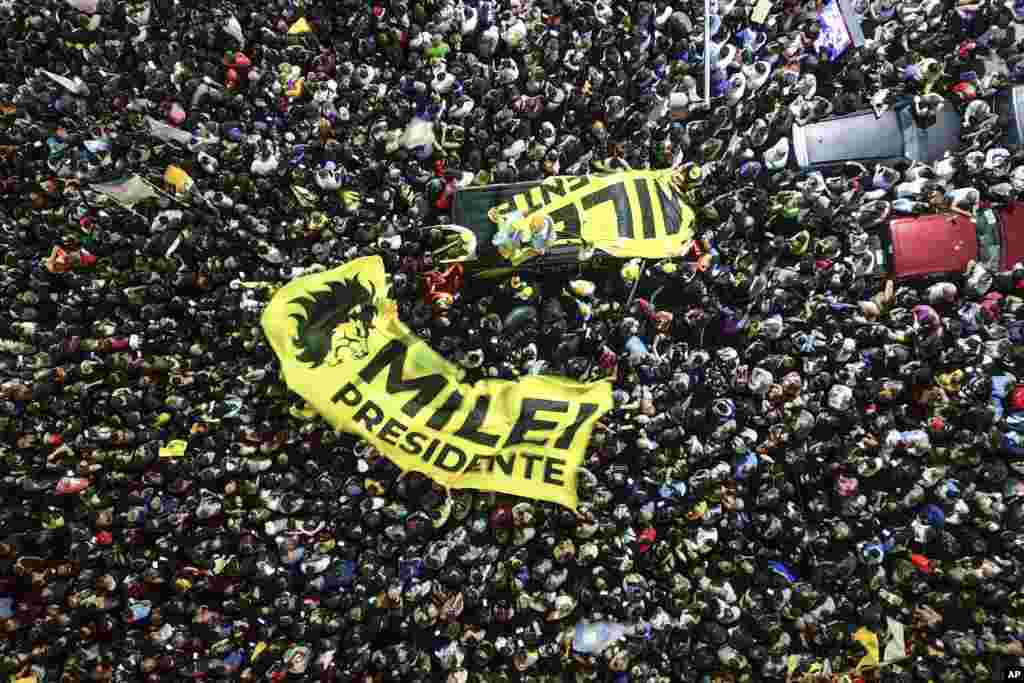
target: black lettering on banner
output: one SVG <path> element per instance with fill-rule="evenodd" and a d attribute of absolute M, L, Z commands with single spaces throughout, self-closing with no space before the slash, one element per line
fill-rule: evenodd
<path fill-rule="evenodd" d="M 557 423 L 536 418 L 537 412 L 567 413 L 569 406 L 567 401 L 555 401 L 543 399 L 523 399 L 519 416 L 504 447 L 522 444 L 543 445 L 547 439 L 535 440 L 526 438 L 529 432 L 550 430 L 557 427 Z"/>
<path fill-rule="evenodd" d="M 388 370 L 386 385 L 386 392 L 391 395 L 415 390 L 416 394 L 405 403 L 402 409 L 403 413 L 409 417 L 414 417 L 435 399 L 447 385 L 448 379 L 443 374 L 431 374 L 408 380 L 403 378 L 403 369 L 408 350 L 407 346 L 399 340 L 390 340 L 358 374 L 365 383 L 371 383 L 387 366 Z"/>
<path fill-rule="evenodd" d="M 408 429 L 405 425 L 393 418 L 389 418 L 377 435 L 383 442 L 396 447 L 398 444 L 396 440 Z"/>
<path fill-rule="evenodd" d="M 332 403 L 343 403 L 351 407 L 355 407 L 361 403 L 363 398 L 361 393 L 352 382 L 349 382 L 334 394 L 332 398 Z"/>
<path fill-rule="evenodd" d="M 575 236 L 580 235 L 581 227 L 581 222 L 578 209 L 574 203 L 568 203 L 550 212 L 549 215 L 554 225 L 562 223 L 564 227 L 559 231 L 566 234 Z"/>
<path fill-rule="evenodd" d="M 544 459 L 544 456 L 537 455 L 526 453 L 521 454 L 526 461 L 524 472 L 524 478 L 527 480 L 531 480 L 533 475 L 533 468 L 535 463 Z"/>
<path fill-rule="evenodd" d="M 612 202 L 615 211 L 618 228 L 619 237 L 629 238 L 633 237 L 632 231 L 633 221 L 632 211 L 622 182 L 617 182 L 603 187 L 582 197 L 581 202 L 584 211 L 588 211 L 594 207 L 607 202 Z"/>
<path fill-rule="evenodd" d="M 634 189 L 638 200 L 644 239 L 651 239 L 656 237 L 655 220 L 652 204 L 652 185 L 649 179 L 645 178 L 638 178 L 633 180 Z"/>
<path fill-rule="evenodd" d="M 555 177 L 544 182 L 541 187 L 542 187 L 545 193 L 546 197 L 550 198 L 550 196 L 564 197 L 567 193 L 565 184 L 563 179 Z"/>
<path fill-rule="evenodd" d="M 656 183 L 658 197 L 665 227 L 666 235 L 673 235 L 679 233 L 682 219 L 679 206 L 680 196 L 676 194 L 674 190 L 670 193 L 660 183 Z"/>
<path fill-rule="evenodd" d="M 467 456 L 461 449 L 446 443 L 437 458 L 432 465 L 449 472 L 458 472 L 462 470 L 466 464 Z M 447 461 L 449 455 L 453 455 L 457 456 L 457 462 L 453 463 Z"/>
<path fill-rule="evenodd" d="M 421 460 L 426 463 L 430 463 L 431 460 L 440 442 L 436 437 L 428 447 L 421 457 Z"/>
<path fill-rule="evenodd" d="M 463 473 L 476 472 L 489 472 L 493 471 L 494 460 L 493 456 L 473 455 L 472 459 L 463 472 Z M 481 464 L 485 462 L 487 463 L 487 469 L 485 470 L 481 468 Z"/>
<path fill-rule="evenodd" d="M 581 427 L 598 409 L 598 405 L 593 403 L 581 403 L 577 417 L 571 425 L 566 429 L 555 443 L 554 447 L 562 450 L 566 450 L 570 448 L 577 433 Z"/>
<path fill-rule="evenodd" d="M 500 469 L 507 475 L 511 476 L 513 472 L 516 456 L 515 454 L 507 454 L 507 460 L 503 458 L 503 455 L 499 453 L 494 456 L 495 461 Z"/>
<path fill-rule="evenodd" d="M 539 201 L 534 199 L 534 190 L 538 188 L 531 188 L 519 195 L 523 198 L 523 203 L 526 209 L 525 213 L 530 213 L 541 208 L 546 202 L 546 197 L 542 191 L 537 193 L 540 197 Z"/>
<path fill-rule="evenodd" d="M 512 208 L 516 211 L 523 213 L 528 213 L 528 208 L 526 205 L 526 200 L 524 197 L 524 193 L 520 193 L 513 196 L 511 200 Z"/>
<path fill-rule="evenodd" d="M 565 482 L 561 477 L 565 475 L 562 468 L 565 464 L 565 461 L 558 458 L 546 457 L 543 476 L 544 483 L 559 486 L 564 486 Z"/>
<path fill-rule="evenodd" d="M 422 452 L 423 448 L 423 443 L 428 438 L 424 435 L 417 432 L 407 432 L 405 435 L 404 444 L 400 446 L 403 451 L 411 455 L 416 455 Z"/>
<path fill-rule="evenodd" d="M 366 426 L 367 430 L 372 432 L 375 427 L 383 421 L 385 416 L 383 410 L 375 403 L 371 400 L 367 400 L 354 414 L 352 419 L 354 424 L 362 423 Z"/>
<path fill-rule="evenodd" d="M 480 431 L 480 427 L 484 424 L 489 409 L 490 399 L 488 395 L 480 394 L 477 399 L 465 422 L 455 435 L 482 446 L 492 448 L 499 442 L 500 436 Z"/>
<path fill-rule="evenodd" d="M 434 413 L 428 421 L 426 426 L 431 429 L 439 431 L 443 429 L 451 419 L 454 413 L 461 408 L 463 397 L 459 391 L 455 389 L 448 397 L 445 401 Z"/>
<path fill-rule="evenodd" d="M 564 186 L 568 192 L 573 192 L 589 185 L 591 181 L 589 176 L 577 176 L 570 178 L 566 181 Z"/>

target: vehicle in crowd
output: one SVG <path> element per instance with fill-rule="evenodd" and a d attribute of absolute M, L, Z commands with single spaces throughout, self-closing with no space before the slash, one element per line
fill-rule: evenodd
<path fill-rule="evenodd" d="M 972 260 L 979 262 L 992 272 L 1008 270 L 1015 264 L 1024 260 L 1024 203 L 1012 203 L 1002 207 L 980 209 L 975 219 L 956 213 L 944 213 L 898 218 L 891 221 L 876 232 L 872 240 L 874 274 L 892 277 L 896 279 L 943 278 L 961 276 Z"/>
<path fill-rule="evenodd" d="M 691 244 L 695 214 L 685 199 L 685 175 L 676 168 L 579 176 L 554 176 L 536 181 L 462 188 L 455 191 L 450 210 L 450 223 L 434 226 L 443 236 L 433 253 L 439 264 L 463 263 L 467 270 L 479 276 L 498 276 L 512 272 L 551 272 L 578 269 L 581 265 L 598 266 L 612 259 L 667 258 L 684 254 Z M 521 234 L 531 235 L 545 229 L 546 241 L 523 239 Z"/>
<path fill-rule="evenodd" d="M 819 169 L 848 162 L 883 163 L 906 160 L 930 163 L 941 159 L 947 150 L 956 151 L 961 144 L 961 117 L 950 103 L 937 113 L 935 124 L 923 129 L 914 119 L 912 101 L 904 100 L 878 116 L 873 109 L 833 117 L 805 125 L 794 124 L 792 131 L 793 155 L 798 166 L 805 170 Z M 997 92 L 991 99 L 992 110 L 998 117 L 1005 136 L 1004 145 L 1018 145 L 1024 138 L 1024 86 L 1017 86 Z"/>

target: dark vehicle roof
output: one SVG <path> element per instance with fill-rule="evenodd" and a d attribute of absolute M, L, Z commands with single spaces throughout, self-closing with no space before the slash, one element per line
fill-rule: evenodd
<path fill-rule="evenodd" d="M 812 167 L 823 164 L 859 160 L 898 157 L 903 155 L 903 138 L 896 113 L 892 111 L 887 112 L 880 118 L 876 118 L 873 111 L 864 111 L 828 119 L 805 126 L 794 126 L 794 143 L 800 165 Z"/>
<path fill-rule="evenodd" d="M 960 118 L 954 107 L 949 104 L 940 112 L 934 125 L 926 129 L 919 128 L 914 122 L 910 104 L 904 103 L 878 116 L 871 110 L 839 116 L 804 126 L 793 125 L 793 142 L 796 159 L 801 168 L 811 168 L 853 161 L 885 160 L 903 158 L 926 162 L 934 161 L 941 158 L 947 150 L 954 150 L 959 146 L 960 130 Z"/>
<path fill-rule="evenodd" d="M 936 214 L 924 216 L 896 219 L 890 223 L 892 246 L 891 273 L 896 278 L 918 277 L 936 273 L 964 272 L 970 260 L 978 258 L 978 248 L 976 226 L 973 220 L 957 214 Z"/>
<path fill-rule="evenodd" d="M 492 245 L 492 240 L 499 227 L 488 218 L 488 211 L 499 204 L 510 200 L 516 195 L 540 185 L 542 180 L 495 185 L 461 188 L 455 193 L 451 211 L 452 223 L 468 228 L 477 236 L 479 253 L 482 257 L 498 250 Z"/>

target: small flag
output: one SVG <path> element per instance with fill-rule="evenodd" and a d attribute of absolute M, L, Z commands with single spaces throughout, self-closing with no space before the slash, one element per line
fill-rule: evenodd
<path fill-rule="evenodd" d="M 175 458 L 184 456 L 187 450 L 188 445 L 186 441 L 180 440 L 174 440 L 170 441 L 159 449 L 159 457 L 164 458 Z"/>
<path fill-rule="evenodd" d="M 87 96 L 91 93 L 89 87 L 78 77 L 71 79 L 51 72 L 46 70 L 40 70 L 43 74 L 69 91 L 76 95 L 83 96 Z"/>
<path fill-rule="evenodd" d="M 904 625 L 887 616 L 889 639 L 885 647 L 884 656 L 885 661 L 889 662 L 903 658 L 906 654 L 904 630 Z"/>
<path fill-rule="evenodd" d="M 297 20 L 288 30 L 288 35 L 294 35 L 310 33 L 313 29 L 304 17 Z"/>
<path fill-rule="evenodd" d="M 226 33 L 237 40 L 243 48 L 245 45 L 245 38 L 240 24 L 237 18 L 232 13 L 223 28 Z"/>
<path fill-rule="evenodd" d="M 818 38 L 814 42 L 814 46 L 817 52 L 824 51 L 830 61 L 835 61 L 849 48 L 852 42 L 839 6 L 837 2 L 829 2 L 823 8 L 818 16 L 820 31 Z"/>
<path fill-rule="evenodd" d="M 130 207 L 150 197 L 155 198 L 161 196 L 146 180 L 136 175 L 129 178 L 106 183 L 99 183 L 90 185 L 91 190 L 108 196 L 124 206 Z"/>
<path fill-rule="evenodd" d="M 859 670 L 865 667 L 876 666 L 879 664 L 879 644 L 877 635 L 863 626 L 854 633 L 853 638 L 862 644 L 867 651 L 867 655 L 861 659 L 856 668 Z"/>

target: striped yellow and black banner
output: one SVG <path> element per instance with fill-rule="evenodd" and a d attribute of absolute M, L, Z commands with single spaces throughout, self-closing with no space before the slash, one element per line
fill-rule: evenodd
<path fill-rule="evenodd" d="M 633 171 L 601 176 L 557 177 L 548 178 L 543 184 L 513 196 L 510 202 L 523 216 L 520 220 L 527 221 L 537 215 L 551 216 L 560 239 L 580 239 L 613 255 L 628 258 L 661 258 L 681 254 L 692 238 L 693 210 L 686 204 L 683 194 L 673 183 L 673 170 Z"/>

